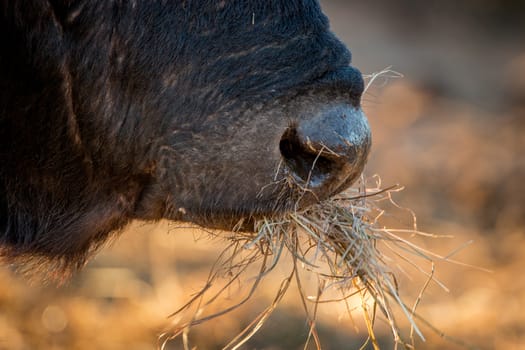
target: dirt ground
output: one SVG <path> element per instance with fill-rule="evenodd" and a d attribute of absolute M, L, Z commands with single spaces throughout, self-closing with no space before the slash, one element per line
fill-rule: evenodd
<path fill-rule="evenodd" d="M 366 171 L 367 177 L 379 173 L 385 186 L 401 183 L 406 189 L 395 196 L 398 204 L 416 211 L 418 227 L 422 231 L 454 236 L 420 242 L 428 249 L 475 267 L 436 261 L 436 275 L 449 291 L 432 284 L 422 297 L 419 313 L 438 330 L 419 323 L 427 341 L 417 340 L 418 349 L 525 349 L 525 278 L 523 274 L 525 245 L 525 21 L 525 6 L 518 1 L 465 1 L 460 5 L 451 1 L 416 2 L 408 0 L 385 1 L 323 0 L 322 6 L 331 20 L 332 28 L 352 50 L 354 64 L 366 75 L 389 67 L 402 74 L 404 78 L 380 79 L 368 90 L 363 102 L 373 133 L 373 149 Z M 209 269 L 226 243 L 193 230 L 166 223 L 151 224 L 136 223 L 64 286 L 31 283 L 14 273 L 9 266 L 0 266 L 0 349 L 18 350 L 27 349 L 155 349 L 160 332 L 178 319 L 167 318 L 204 285 Z M 309 330 L 296 293 L 291 293 L 260 331 L 243 349 L 302 349 Z M 262 284 L 254 298 L 239 310 L 218 320 L 195 328 L 189 339 L 200 349 L 213 349 L 222 347 L 256 316 L 276 294 L 278 277 Z M 327 304 L 320 307 L 317 326 L 324 349 L 359 349 L 366 339 L 366 331 L 358 313 L 349 318 L 344 304 Z M 416 273 L 409 273 L 413 277 L 399 276 L 400 289 L 409 301 L 416 299 L 424 279 Z M 387 326 L 378 320 L 376 331 L 383 349 L 394 348 Z M 410 217 L 401 214 L 390 219 L 394 224 L 411 225 Z M 182 349 L 181 340 L 167 343 L 166 349 Z M 240 297 L 233 292 L 221 305 L 229 305 Z M 285 274 L 288 266 L 284 263 L 275 272 Z M 409 324 L 401 325 L 408 332 Z"/>

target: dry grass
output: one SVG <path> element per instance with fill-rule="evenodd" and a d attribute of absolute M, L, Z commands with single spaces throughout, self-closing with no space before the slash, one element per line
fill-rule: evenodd
<path fill-rule="evenodd" d="M 395 230 L 382 227 L 379 220 L 385 213 L 380 207 L 384 201 L 393 204 L 392 193 L 400 190 L 398 186 L 380 190 L 380 180 L 374 177 L 374 188 L 367 188 L 363 178 L 358 186 L 306 209 L 293 212 L 281 218 L 265 219 L 255 222 L 255 233 L 233 232 L 227 235 L 230 244 L 221 254 L 210 272 L 206 285 L 181 308 L 171 316 L 178 316 L 189 310 L 193 310 L 190 320 L 179 321 L 174 328 L 161 336 L 161 344 L 180 336 L 186 349 L 191 349 L 188 336 L 191 328 L 236 309 L 249 301 L 264 278 L 274 269 L 285 253 L 292 257 L 291 271 L 282 281 L 273 301 L 239 334 L 223 349 L 237 349 L 259 330 L 275 309 L 294 281 L 300 293 L 305 314 L 311 329 L 305 344 L 305 349 L 313 342 L 318 350 L 322 346 L 316 331 L 316 317 L 318 308 L 327 302 L 347 302 L 353 298 L 360 298 L 361 311 L 369 335 L 364 347 L 370 342 L 375 350 L 380 348 L 374 332 L 374 325 L 379 317 L 389 324 L 396 345 L 408 349 L 415 349 L 415 337 L 425 340 L 418 326 L 416 310 L 428 285 L 434 282 L 446 289 L 434 276 L 434 261 L 449 259 L 428 251 L 411 242 L 410 237 L 437 237 L 430 234 L 419 232 L 415 226 L 408 230 Z M 397 263 L 400 259 L 426 276 L 426 282 L 420 287 L 419 297 L 409 306 L 400 295 L 396 275 L 402 271 Z M 237 303 L 217 312 L 206 313 L 212 304 L 235 284 L 239 283 L 248 269 L 258 265 L 258 275 L 253 279 L 248 293 Z M 317 281 L 317 292 L 311 296 L 306 292 L 302 278 L 304 274 L 316 275 Z M 410 333 L 403 336 L 397 318 L 401 314 L 410 323 Z M 326 292 L 335 290 L 341 294 L 339 298 L 324 298 Z M 428 263 L 428 271 L 421 267 L 421 258 Z M 348 307 L 349 317 L 353 311 Z"/>

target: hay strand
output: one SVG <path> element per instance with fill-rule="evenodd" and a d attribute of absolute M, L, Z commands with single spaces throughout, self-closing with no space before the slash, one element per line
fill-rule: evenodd
<path fill-rule="evenodd" d="M 262 279 L 275 268 L 285 252 L 290 253 L 293 263 L 292 271 L 282 281 L 272 301 L 260 314 L 223 348 L 237 349 L 248 341 L 264 324 L 282 300 L 294 280 L 299 292 L 309 327 L 305 350 L 312 341 L 318 350 L 322 346 L 316 330 L 317 309 L 320 305 L 332 302 L 347 301 L 351 298 L 360 298 L 362 315 L 369 335 L 367 342 L 375 349 L 379 349 L 378 339 L 374 332 L 375 319 L 380 315 L 389 325 L 397 348 L 399 344 L 406 349 L 413 349 L 416 336 L 424 342 L 425 338 L 416 321 L 422 319 L 417 314 L 417 310 L 429 285 L 433 282 L 447 291 L 445 284 L 435 278 L 435 261 L 450 261 L 456 250 L 446 256 L 442 256 L 420 247 L 409 239 L 417 236 L 426 239 L 445 237 L 410 229 L 390 229 L 380 226 L 379 219 L 385 214 L 379 205 L 386 200 L 398 208 L 402 208 L 393 201 L 391 195 L 399 190 L 399 186 L 380 189 L 380 178 L 374 177 L 375 186 L 368 189 L 362 177 L 358 186 L 303 210 L 297 210 L 277 218 L 263 218 L 255 222 L 254 233 L 234 232 L 227 236 L 231 243 L 220 255 L 211 270 L 205 286 L 171 316 L 178 315 L 192 307 L 197 309 L 190 320 L 162 335 L 163 343 L 182 335 L 184 347 L 190 348 L 188 334 L 190 328 L 238 309 L 253 296 Z M 205 310 L 213 303 L 254 264 L 259 265 L 257 273 L 246 295 L 238 302 L 217 312 L 206 315 Z M 425 282 L 411 306 L 406 304 L 400 294 L 396 277 L 395 258 L 406 263 L 425 276 Z M 301 273 L 317 275 L 318 287 L 316 295 L 308 297 L 302 283 Z M 404 339 L 396 317 L 396 307 L 410 325 L 408 340 Z M 322 297 L 325 291 L 340 290 L 341 298 L 327 299 Z M 422 259 L 431 263 L 430 272 L 426 270 L 413 259 Z M 221 279 L 226 279 L 226 283 L 218 290 L 212 291 L 212 286 Z M 213 233 L 224 239 L 222 234 Z M 347 311 L 351 312 L 347 302 Z"/>

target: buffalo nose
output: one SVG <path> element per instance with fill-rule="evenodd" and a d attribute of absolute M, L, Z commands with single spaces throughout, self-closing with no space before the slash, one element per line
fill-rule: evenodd
<path fill-rule="evenodd" d="M 325 108 L 312 117 L 296 125 L 288 127 L 280 140 L 280 151 L 289 169 L 296 180 L 315 192 L 318 198 L 325 198 L 335 194 L 349 187 L 361 173 L 366 162 L 371 144 L 371 133 L 366 117 L 360 108 L 347 104 L 337 104 Z"/>

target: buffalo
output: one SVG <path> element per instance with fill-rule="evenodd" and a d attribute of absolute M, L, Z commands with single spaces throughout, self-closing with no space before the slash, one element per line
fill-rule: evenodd
<path fill-rule="evenodd" d="M 170 1 L 4 0 L 0 9 L 0 255 L 6 261 L 41 261 L 72 270 L 81 267 L 100 245 L 134 219 L 149 220 L 166 219 L 193 223 L 208 228 L 231 229 L 240 222 L 246 231 L 257 218 L 282 215 L 337 194 L 352 184 L 362 171 L 371 145 L 370 129 L 359 104 L 365 86 L 360 72 L 350 65 L 351 53 L 331 30 L 317 0 L 186 0 Z"/>

